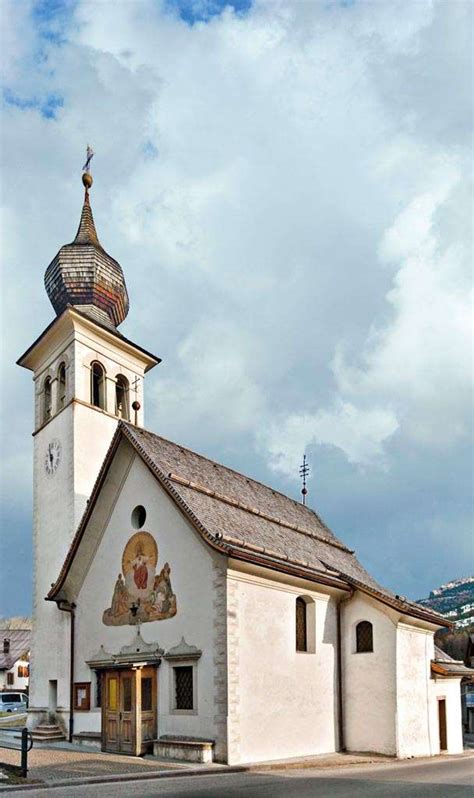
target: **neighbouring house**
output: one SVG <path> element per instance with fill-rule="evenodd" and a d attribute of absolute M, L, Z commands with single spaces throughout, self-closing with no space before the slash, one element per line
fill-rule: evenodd
<path fill-rule="evenodd" d="M 27 619 L 0 619 L 0 690 L 19 690 L 23 692 L 28 692 L 29 682 L 29 664 L 31 640 L 31 622 Z"/>
<path fill-rule="evenodd" d="M 33 373 L 35 394 L 34 461 L 34 495 L 35 588 L 29 723 L 32 727 L 53 716 L 72 740 L 94 742 L 104 750 L 138 755 L 152 749 L 156 754 L 238 763 L 321 754 L 340 750 L 377 752 L 402 757 L 462 752 L 459 677 L 436 672 L 434 632 L 449 623 L 442 616 L 382 587 L 312 509 L 248 477 L 144 429 L 144 377 L 161 359 L 124 337 L 117 328 L 128 313 L 128 297 L 122 270 L 99 243 L 90 205 L 91 175 L 84 173 L 85 198 L 76 239 L 61 249 L 46 270 L 45 285 L 57 316 L 18 361 Z"/>
<path fill-rule="evenodd" d="M 461 698 L 462 724 L 466 732 L 472 733 L 474 729 L 474 670 L 466 666 L 462 660 L 455 660 L 435 644 L 435 655 L 431 665 L 432 672 L 436 685 L 436 693 L 445 736 L 448 725 L 445 716 L 453 702 L 448 701 L 449 694 L 453 694 L 453 699 L 457 700 L 460 690 Z"/>

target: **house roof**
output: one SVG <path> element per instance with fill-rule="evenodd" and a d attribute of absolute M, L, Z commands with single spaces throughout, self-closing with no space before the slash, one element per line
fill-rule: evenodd
<path fill-rule="evenodd" d="M 434 651 L 435 656 L 431 663 L 431 670 L 434 675 L 440 675 L 446 677 L 468 677 L 472 680 L 474 680 L 474 669 L 468 667 L 461 661 L 457 661 L 452 658 L 445 652 L 437 646 L 435 644 Z"/>
<path fill-rule="evenodd" d="M 208 543 L 214 548 L 229 556 L 339 587 L 346 590 L 359 589 L 401 612 L 441 626 L 450 624 L 439 614 L 391 593 L 376 582 L 358 561 L 353 551 L 343 544 L 312 509 L 263 484 L 153 433 L 120 421 L 85 512 L 60 573 L 47 598 L 53 600 L 58 598 L 118 445 L 123 438 L 127 439 L 157 479 Z"/>
<path fill-rule="evenodd" d="M 16 662 L 29 652 L 31 637 L 31 631 L 27 629 L 15 629 L 7 628 L 5 629 L 0 629 L 0 670 L 8 670 L 13 667 Z M 3 644 L 5 639 L 10 640 L 10 649 L 6 655 L 3 651 Z"/>

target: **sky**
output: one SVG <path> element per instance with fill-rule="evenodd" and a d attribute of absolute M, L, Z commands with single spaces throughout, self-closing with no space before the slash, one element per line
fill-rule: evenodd
<path fill-rule="evenodd" d="M 81 171 L 87 142 L 94 147 L 92 205 L 101 243 L 123 266 L 132 308 L 120 330 L 164 360 L 146 379 L 146 427 L 299 498 L 299 465 L 305 452 L 310 466 L 308 502 L 382 584 L 415 600 L 443 582 L 472 573 L 472 400 L 471 261 L 472 3 L 462 1 L 262 0 L 140 0 L 115 2 L 71 0 L 1 0 L 2 135 L 1 434 L 2 505 L 0 615 L 26 614 L 31 610 L 33 389 L 30 374 L 14 362 L 55 316 L 43 287 L 43 273 L 61 245 L 74 239 L 82 203 Z"/>

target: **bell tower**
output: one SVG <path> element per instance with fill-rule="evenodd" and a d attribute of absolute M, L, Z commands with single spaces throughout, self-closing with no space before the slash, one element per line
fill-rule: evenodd
<path fill-rule="evenodd" d="M 21 357 L 17 364 L 32 371 L 34 384 L 33 476 L 34 492 L 34 512 L 33 529 L 34 563 L 33 630 L 31 662 L 29 726 L 52 717 L 66 729 L 69 721 L 69 619 L 67 612 L 58 612 L 56 605 L 44 600 L 52 583 L 56 580 L 98 474 L 119 419 L 143 427 L 144 413 L 144 375 L 161 360 L 126 338 L 116 329 L 128 314 L 129 300 L 121 265 L 107 253 L 100 243 L 94 223 L 89 194 L 93 181 L 88 169 L 90 152 L 83 177 L 85 193 L 78 231 L 72 243 L 62 246 L 45 271 L 45 287 L 57 316 Z"/>

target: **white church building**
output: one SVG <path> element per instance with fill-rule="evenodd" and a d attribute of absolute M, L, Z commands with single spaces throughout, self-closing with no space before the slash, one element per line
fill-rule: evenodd
<path fill-rule="evenodd" d="M 144 429 L 145 375 L 161 360 L 123 336 L 117 329 L 128 313 L 128 296 L 121 268 L 99 243 L 90 206 L 91 175 L 84 173 L 85 199 L 75 241 L 61 248 L 45 272 L 45 286 L 57 316 L 17 362 L 33 372 L 35 401 L 34 442 L 34 621 L 31 660 L 29 726 L 55 723 L 72 741 L 94 743 L 105 751 L 178 757 L 235 764 L 344 751 L 375 751 L 404 758 L 462 752 L 460 685 L 463 668 L 436 668 L 433 633 L 447 623 L 441 616 L 381 587 L 313 510 L 260 483 Z"/>

